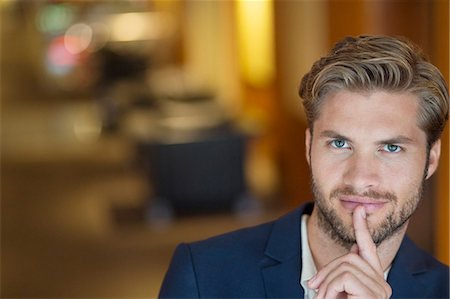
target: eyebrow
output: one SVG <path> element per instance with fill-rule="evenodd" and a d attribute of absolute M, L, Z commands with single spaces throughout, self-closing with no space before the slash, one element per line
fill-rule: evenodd
<path fill-rule="evenodd" d="M 325 130 L 320 133 L 320 137 L 331 138 L 338 139 L 342 139 L 346 140 L 351 141 L 351 139 L 332 130 Z"/>
<path fill-rule="evenodd" d="M 410 144 L 414 143 L 414 140 L 408 137 L 401 135 L 395 137 L 384 140 L 381 140 L 376 143 L 378 144 Z M 325 130 L 320 133 L 320 137 L 330 138 L 339 139 L 343 139 L 351 142 L 353 141 L 349 138 L 335 131 L 331 130 Z"/>
<path fill-rule="evenodd" d="M 379 144 L 410 144 L 414 143 L 414 140 L 408 137 L 400 135 L 400 136 L 395 137 L 390 139 L 380 141 Z"/>

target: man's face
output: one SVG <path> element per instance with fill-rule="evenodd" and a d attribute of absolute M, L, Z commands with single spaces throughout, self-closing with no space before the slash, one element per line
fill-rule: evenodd
<path fill-rule="evenodd" d="M 426 134 L 417 126 L 418 104 L 417 97 L 410 93 L 390 93 L 378 91 L 371 93 L 358 93 L 347 91 L 340 91 L 327 95 L 323 102 L 318 119 L 314 122 L 313 136 L 308 129 L 306 135 L 307 158 L 311 168 L 318 220 L 321 228 L 337 242 L 346 247 L 350 247 L 355 241 L 352 219 L 352 211 L 359 205 L 364 205 L 368 218 L 368 223 L 374 242 L 378 244 L 393 234 L 406 223 L 420 201 L 423 182 L 436 170 L 440 152 L 440 142 L 436 142 L 431 148 L 428 162 L 427 155 Z"/>

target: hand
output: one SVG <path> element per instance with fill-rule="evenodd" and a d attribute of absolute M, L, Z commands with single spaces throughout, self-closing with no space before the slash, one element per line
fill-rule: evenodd
<path fill-rule="evenodd" d="M 353 217 L 353 224 L 355 231 L 356 243 L 348 254 L 336 259 L 328 264 L 315 275 L 308 283 L 310 288 L 319 290 L 315 299 L 339 298 L 358 299 L 377 298 L 389 298 L 392 293 L 392 289 L 384 279 L 383 269 L 367 225 L 366 214 L 363 206 L 359 206 L 354 210 Z"/>

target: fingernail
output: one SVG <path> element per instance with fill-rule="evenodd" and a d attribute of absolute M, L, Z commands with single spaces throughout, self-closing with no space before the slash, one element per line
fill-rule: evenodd
<path fill-rule="evenodd" d="M 366 213 L 365 208 L 361 208 L 361 212 L 360 212 L 362 217 L 363 217 L 365 220 L 367 216 Z"/>

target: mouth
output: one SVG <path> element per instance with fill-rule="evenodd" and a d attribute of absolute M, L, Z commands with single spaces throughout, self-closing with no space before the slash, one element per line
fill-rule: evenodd
<path fill-rule="evenodd" d="M 350 212 L 354 212 L 352 211 L 358 206 L 362 206 L 364 207 L 367 214 L 372 214 L 382 209 L 388 202 L 387 200 L 380 199 L 376 199 L 364 197 L 352 196 L 344 196 L 339 198 L 340 202 L 344 209 Z"/>

